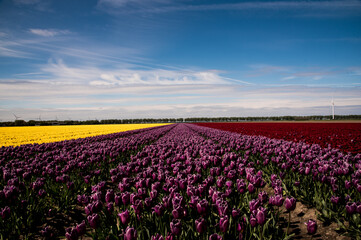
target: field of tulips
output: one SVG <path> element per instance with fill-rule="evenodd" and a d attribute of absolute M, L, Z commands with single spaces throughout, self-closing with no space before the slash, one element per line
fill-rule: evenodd
<path fill-rule="evenodd" d="M 309 144 L 318 144 L 323 147 L 327 148 L 330 143 L 332 148 L 336 148 L 346 152 L 350 152 L 354 154 L 361 153 L 361 123 L 351 122 L 334 122 L 330 123 L 320 122 L 262 122 L 249 122 L 247 123 L 200 123 L 197 125 L 208 127 L 234 132 L 241 133 L 247 135 L 257 135 L 297 142 L 302 141 Z"/>
<path fill-rule="evenodd" d="M 74 126 L 70 125 L 65 126 L 36 126 L 14 127 L 0 127 L 0 146 L 18 146 L 20 145 L 38 143 L 38 144 L 45 143 L 49 143 L 59 141 L 81 138 L 90 137 L 107 134 L 132 130 L 157 126 L 165 125 L 167 124 L 114 124 L 110 125 L 78 125 Z"/>
<path fill-rule="evenodd" d="M 0 233 L 2 239 L 52 239 L 56 238 L 77 239 L 85 238 L 102 239 L 155 239 L 291 239 L 295 233 L 291 231 L 292 213 L 300 202 L 320 211 L 318 219 L 310 219 L 299 224 L 304 225 L 310 238 L 320 231 L 319 219 L 326 223 L 337 222 L 340 233 L 359 240 L 361 235 L 361 154 L 346 154 L 330 146 L 323 148 L 318 145 L 269 138 L 262 136 L 250 136 L 189 124 L 168 125 L 61 142 L 0 148 Z"/>

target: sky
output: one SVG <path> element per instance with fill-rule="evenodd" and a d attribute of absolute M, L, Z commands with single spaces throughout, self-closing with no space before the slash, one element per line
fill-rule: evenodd
<path fill-rule="evenodd" d="M 220 117 L 273 116 L 298 115 L 330 115 L 332 98 L 335 106 L 335 115 L 361 114 L 361 1 L 355 0 L 331 1 L 276 1 L 134 0 L 0 0 L 0 121 L 27 120 L 73 120 L 143 118 Z"/>

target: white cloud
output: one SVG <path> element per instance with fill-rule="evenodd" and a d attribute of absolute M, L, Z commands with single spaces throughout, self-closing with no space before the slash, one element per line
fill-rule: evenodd
<path fill-rule="evenodd" d="M 45 37 L 53 37 L 59 35 L 69 34 L 71 32 L 67 30 L 62 30 L 46 29 L 29 29 L 29 32 L 33 34 Z"/>
<path fill-rule="evenodd" d="M 297 78 L 294 76 L 289 76 L 282 78 L 282 80 L 291 80 Z"/>
<path fill-rule="evenodd" d="M 125 69 L 106 70 L 93 67 L 89 67 L 85 66 L 81 67 L 69 67 L 61 60 L 55 61 L 50 61 L 49 64 L 42 68 L 42 72 L 52 75 L 52 82 L 58 84 L 64 83 L 65 84 L 74 83 L 89 84 L 94 86 L 98 85 L 107 86 L 141 85 L 170 85 L 203 84 L 229 84 L 229 81 L 223 78 L 218 72 L 213 70 L 205 71 L 176 70 L 154 69 L 147 70 Z"/>

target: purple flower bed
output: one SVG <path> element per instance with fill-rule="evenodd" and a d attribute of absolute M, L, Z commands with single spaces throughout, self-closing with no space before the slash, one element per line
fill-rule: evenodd
<path fill-rule="evenodd" d="M 281 223 L 280 216 L 281 211 L 293 212 L 298 200 L 322 210 L 321 218 L 326 221 L 348 222 L 340 225 L 348 235 L 360 235 L 361 155 L 346 155 L 332 148 L 324 149 L 318 146 L 272 139 L 258 136 L 248 136 L 187 124 L 176 124 L 166 126 L 56 143 L 0 148 L 0 215 L 0 233 L 5 238 L 33 237 L 77 239 L 84 236 L 101 239 L 281 239 L 288 236 Z M 317 224 L 312 220 L 306 223 L 309 234 L 317 233 Z M 67 222 L 60 227 L 54 221 L 65 218 Z"/>

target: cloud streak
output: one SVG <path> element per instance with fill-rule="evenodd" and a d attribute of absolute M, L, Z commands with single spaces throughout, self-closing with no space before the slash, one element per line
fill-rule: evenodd
<path fill-rule="evenodd" d="M 127 0 L 98 0 L 98 7 L 111 13 L 115 13 L 114 8 L 121 10 L 126 8 L 138 11 L 153 13 L 160 13 L 182 11 L 212 11 L 237 10 L 241 11 L 246 10 L 266 10 L 270 11 L 285 10 L 309 10 L 313 11 L 318 10 L 328 10 L 332 11 L 336 10 L 341 11 L 356 11 L 361 9 L 361 2 L 356 0 L 334 1 L 262 1 L 252 2 L 252 1 L 237 3 L 229 3 L 207 4 L 198 3 L 196 1 L 191 4 L 178 3 L 165 0 L 153 1 Z"/>
<path fill-rule="evenodd" d="M 44 37 L 53 37 L 55 36 L 68 34 L 71 32 L 67 30 L 63 30 L 47 29 L 29 29 L 29 32 L 36 35 Z"/>

